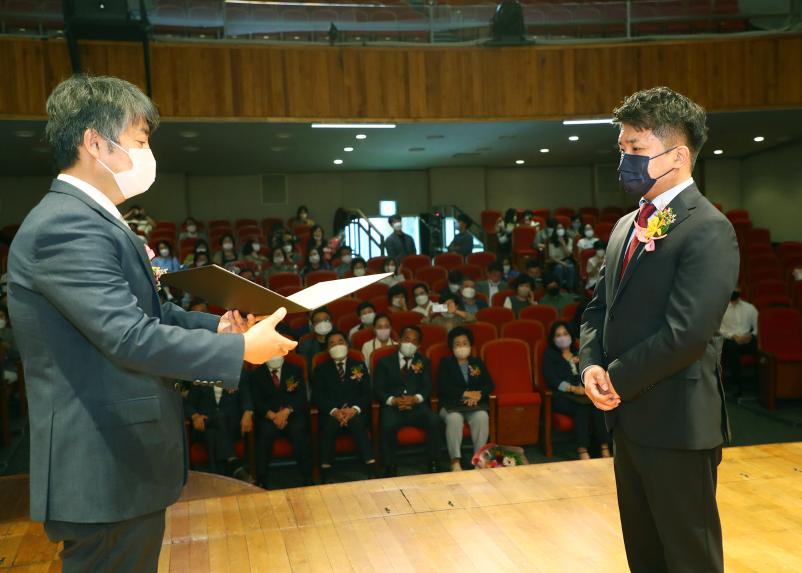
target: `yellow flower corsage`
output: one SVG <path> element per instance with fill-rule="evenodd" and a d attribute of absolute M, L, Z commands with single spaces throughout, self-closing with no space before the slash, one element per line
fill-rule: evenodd
<path fill-rule="evenodd" d="M 475 366 L 469 366 L 469 376 L 472 377 L 480 377 L 481 375 L 481 370 L 479 367 Z"/>
<path fill-rule="evenodd" d="M 647 227 L 642 227 L 635 223 L 635 231 L 638 241 L 645 244 L 645 251 L 650 252 L 655 251 L 655 245 L 654 241 L 665 238 L 671 224 L 675 223 L 676 217 L 671 207 L 668 207 L 658 212 L 648 222 Z"/>
<path fill-rule="evenodd" d="M 356 366 L 351 369 L 350 379 L 352 380 L 361 381 L 364 375 L 364 372 L 361 366 Z"/>
<path fill-rule="evenodd" d="M 291 377 L 287 379 L 286 384 L 286 391 L 288 392 L 292 392 L 296 390 L 299 384 L 294 378 L 295 377 Z"/>
<path fill-rule="evenodd" d="M 423 370 L 423 365 L 422 361 L 418 360 L 414 362 L 413 362 L 411 366 L 411 368 L 415 374 L 420 374 Z"/>

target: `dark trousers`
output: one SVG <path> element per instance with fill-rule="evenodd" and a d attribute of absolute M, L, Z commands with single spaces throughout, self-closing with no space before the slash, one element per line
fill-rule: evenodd
<path fill-rule="evenodd" d="M 342 428 L 337 420 L 332 416 L 321 412 L 320 417 L 321 439 L 321 464 L 331 465 L 335 457 L 336 441 L 338 434 L 347 432 L 352 436 L 361 459 L 364 463 L 373 458 L 372 448 L 369 433 L 369 412 L 364 411 L 351 419 L 346 427 Z"/>
<path fill-rule="evenodd" d="M 292 444 L 293 448 L 293 454 L 303 479 L 307 480 L 311 479 L 311 461 L 308 424 L 304 416 L 298 413 L 294 413 L 289 416 L 286 427 L 280 430 L 272 421 L 263 418 L 257 421 L 257 479 L 264 485 L 271 459 L 274 442 L 278 437 L 287 437 Z"/>
<path fill-rule="evenodd" d="M 620 515 L 628 562 L 632 573 L 723 573 L 723 556 L 722 533 L 716 501 L 717 467 L 721 460 L 721 447 L 705 450 L 679 450 L 655 448 L 634 444 L 618 430 L 615 434 L 615 458 L 614 463 Z"/>
<path fill-rule="evenodd" d="M 44 525 L 45 531 L 51 542 L 57 543 L 63 541 L 64 547 L 60 554 L 62 562 L 62 573 L 156 573 L 165 529 L 165 509 L 156 512 L 121 522 L 111 523 L 76 523 L 57 521 L 46 521 Z"/>
<path fill-rule="evenodd" d="M 729 377 L 734 381 L 738 381 L 738 374 L 741 369 L 740 360 L 743 355 L 755 355 L 757 352 L 757 343 L 754 337 L 749 343 L 744 345 L 738 345 L 735 341 L 728 339 L 724 340 L 722 351 L 721 362 L 725 377 Z"/>
<path fill-rule="evenodd" d="M 195 433 L 205 442 L 209 455 L 210 471 L 214 473 L 223 474 L 228 470 L 226 461 L 236 457 L 235 443 L 241 438 L 240 419 L 219 412 L 208 416 L 204 431 Z"/>
<path fill-rule="evenodd" d="M 554 412 L 570 416 L 574 421 L 574 433 L 578 448 L 589 448 L 593 442 L 593 436 L 597 444 L 609 444 L 610 436 L 605 424 L 604 413 L 589 402 L 585 404 L 574 401 L 555 392 L 552 402 L 552 408 Z"/>
<path fill-rule="evenodd" d="M 403 426 L 412 426 L 424 430 L 427 434 L 426 444 L 428 460 L 433 461 L 440 457 L 443 433 L 440 427 L 440 419 L 431 409 L 427 403 L 415 405 L 411 410 L 401 411 L 397 408 L 388 406 L 382 406 L 380 423 L 383 453 L 383 460 L 385 465 L 396 465 L 397 433 Z"/>

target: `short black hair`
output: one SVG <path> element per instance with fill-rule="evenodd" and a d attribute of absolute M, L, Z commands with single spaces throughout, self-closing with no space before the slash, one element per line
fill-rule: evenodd
<path fill-rule="evenodd" d="M 392 225 L 393 223 L 398 221 L 399 222 L 401 221 L 401 217 L 399 215 L 395 214 L 396 215 L 391 215 L 388 219 L 389 224 Z"/>
<path fill-rule="evenodd" d="M 594 241 L 593 248 L 597 250 L 601 249 L 605 249 L 607 245 L 605 241 L 601 240 Z"/>
<path fill-rule="evenodd" d="M 467 226 L 469 226 L 472 224 L 472 220 L 467 214 L 463 213 L 462 213 L 457 216 L 457 220 L 463 223 Z"/>
<path fill-rule="evenodd" d="M 380 319 L 384 318 L 390 321 L 390 318 L 388 314 L 384 313 L 377 313 L 374 319 L 373 324 L 374 329 L 376 324 Z M 392 329 L 392 324 L 391 327 Z"/>
<path fill-rule="evenodd" d="M 439 300 L 439 304 L 444 304 L 450 300 L 451 300 L 458 304 L 459 300 L 457 296 L 453 293 L 449 291 L 444 293 L 440 295 Z"/>
<path fill-rule="evenodd" d="M 326 306 L 315 309 L 309 314 L 310 322 L 313 321 L 316 315 L 322 313 L 326 313 L 331 319 L 331 314 L 328 309 Z"/>
<path fill-rule="evenodd" d="M 375 311 L 375 306 L 369 301 L 363 301 L 358 305 L 357 310 L 357 315 L 361 315 L 362 311 L 369 308 Z"/>
<path fill-rule="evenodd" d="M 396 284 L 388 289 L 387 296 L 388 301 L 392 304 L 392 300 L 395 296 L 402 295 L 406 298 L 407 296 L 407 292 L 405 288 L 402 284 Z"/>
<path fill-rule="evenodd" d="M 411 330 L 417 333 L 419 342 L 423 342 L 423 333 L 421 328 L 417 325 L 406 325 L 400 330 L 399 337 L 403 337 L 406 332 Z"/>
<path fill-rule="evenodd" d="M 426 291 L 427 295 L 430 291 L 429 289 L 428 284 L 420 282 L 422 283 L 415 284 L 413 288 L 413 292 L 419 288 L 423 288 Z"/>
<path fill-rule="evenodd" d="M 347 348 L 349 345 L 348 337 L 341 331 L 335 329 L 331 331 L 325 336 L 325 345 L 328 346 L 329 340 L 334 336 L 338 335 L 342 336 L 345 340 Z"/>
<path fill-rule="evenodd" d="M 448 273 L 448 282 L 452 284 L 461 284 L 464 279 L 464 275 L 461 271 L 457 270 L 453 270 Z"/>
<path fill-rule="evenodd" d="M 530 275 L 526 274 L 520 274 L 514 281 L 514 287 L 517 288 L 523 284 L 527 284 L 534 288 L 534 279 Z"/>
<path fill-rule="evenodd" d="M 457 326 L 452 329 L 448 334 L 448 342 L 449 348 L 453 348 L 454 342 L 457 337 L 462 336 L 466 336 L 468 339 L 471 346 L 475 345 L 474 344 L 474 336 L 472 331 L 466 327 L 462 326 Z"/>
<path fill-rule="evenodd" d="M 621 105 L 613 110 L 613 122 L 618 125 L 628 124 L 640 130 L 649 129 L 663 142 L 666 148 L 678 138 L 684 139 L 691 153 L 691 168 L 694 164 L 707 139 L 706 113 L 704 108 L 687 97 L 667 87 L 655 87 L 639 91 L 625 98 Z"/>
<path fill-rule="evenodd" d="M 532 258 L 527 260 L 526 264 L 526 268 L 528 269 L 535 268 L 535 267 L 539 268 L 540 264 L 538 260 L 539 259 Z"/>
<path fill-rule="evenodd" d="M 367 263 L 364 258 L 363 258 L 359 256 L 353 258 L 351 263 L 351 267 L 352 271 L 354 269 L 356 265 L 361 264 L 367 267 Z"/>

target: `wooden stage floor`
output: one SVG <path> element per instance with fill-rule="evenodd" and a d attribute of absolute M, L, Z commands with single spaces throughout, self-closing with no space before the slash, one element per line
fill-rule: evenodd
<path fill-rule="evenodd" d="M 433 474 L 267 492 L 227 479 L 194 473 L 182 499 L 170 508 L 159 571 L 165 573 L 319 571 L 547 571 L 600 573 L 627 571 L 618 518 L 611 460 L 595 460 L 552 463 L 513 468 Z M 802 572 L 802 442 L 726 449 L 719 476 L 719 503 L 724 527 L 726 572 Z M 0 571 L 40 573 L 60 571 L 56 546 L 48 542 L 40 525 L 27 520 L 27 479 L 23 477 L 0 478 Z"/>

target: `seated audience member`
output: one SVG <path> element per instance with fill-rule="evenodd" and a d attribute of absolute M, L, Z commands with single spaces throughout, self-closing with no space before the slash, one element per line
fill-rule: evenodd
<path fill-rule="evenodd" d="M 499 253 L 508 254 L 511 252 L 512 242 L 512 233 L 517 225 L 517 210 L 511 208 L 506 211 L 503 217 L 499 218 L 496 223 L 496 233 Z"/>
<path fill-rule="evenodd" d="M 539 304 L 555 307 L 560 315 L 564 307 L 577 301 L 577 297 L 575 295 L 561 291 L 557 282 L 552 280 L 547 286 L 545 295 L 539 299 Z"/>
<path fill-rule="evenodd" d="M 458 300 L 461 300 L 460 293 L 462 283 L 465 277 L 461 271 L 457 270 L 453 270 L 448 273 L 448 283 L 447 287 L 442 289 L 438 296 L 442 297 L 448 294 L 452 294 L 456 296 Z"/>
<path fill-rule="evenodd" d="M 322 260 L 320 252 L 317 248 L 313 248 L 308 251 L 307 256 L 306 263 L 301 273 L 304 278 L 304 280 L 309 273 L 322 270 L 330 270 L 329 264 Z"/>
<path fill-rule="evenodd" d="M 204 232 L 200 231 L 197 221 L 191 217 L 186 219 L 182 225 L 182 230 L 179 235 L 179 241 L 186 239 L 201 239 L 208 242 L 208 237 Z"/>
<path fill-rule="evenodd" d="M 577 246 L 580 251 L 594 248 L 594 244 L 598 239 L 595 234 L 595 231 L 592 225 L 586 224 L 584 227 L 583 235 L 577 242 Z"/>
<path fill-rule="evenodd" d="M 186 268 L 190 267 L 203 266 L 210 264 L 210 258 L 211 258 L 208 244 L 205 240 L 199 239 L 195 244 L 193 251 L 187 254 L 182 263 L 182 267 Z M 197 260 L 200 255 L 205 260 L 202 264 L 197 263 Z"/>
<path fill-rule="evenodd" d="M 272 265 L 263 272 L 266 281 L 272 276 L 281 273 L 296 273 L 297 269 L 295 265 L 287 256 L 281 247 L 273 248 L 271 259 Z"/>
<path fill-rule="evenodd" d="M 550 328 L 548 340 L 548 348 L 544 351 L 542 369 L 547 386 L 553 391 L 552 411 L 573 417 L 574 421 L 574 432 L 578 447 L 577 451 L 580 459 L 590 459 L 588 449 L 592 442 L 592 436 L 601 447 L 601 457 L 610 457 L 609 443 L 610 437 L 605 425 L 604 413 L 596 408 L 585 395 L 584 387 L 581 383 L 579 368 L 579 359 L 574 347 L 574 340 L 567 322 L 557 321 Z"/>
<path fill-rule="evenodd" d="M 569 236 L 575 243 L 583 230 L 584 226 L 582 222 L 580 214 L 576 214 L 571 216 L 571 220 L 570 227 L 567 231 L 566 235 Z"/>
<path fill-rule="evenodd" d="M 361 257 L 354 257 L 351 264 L 350 272 L 353 277 L 361 277 L 366 275 L 368 270 L 366 261 Z"/>
<path fill-rule="evenodd" d="M 445 436 L 451 462 L 451 471 L 461 471 L 461 449 L 464 422 L 469 424 L 474 453 L 487 443 L 489 435 L 488 399 L 494 388 L 494 384 L 482 360 L 471 355 L 474 340 L 473 333 L 465 327 L 455 327 L 449 334 L 448 340 L 452 355 L 443 359 L 440 364 L 437 385 L 441 407 L 440 414 L 446 425 Z"/>
<path fill-rule="evenodd" d="M 487 272 L 487 279 L 476 283 L 476 291 L 483 294 L 487 297 L 488 303 L 492 303 L 492 298 L 498 291 L 508 290 L 508 285 L 503 279 L 503 272 L 501 264 L 495 262 L 488 265 Z"/>
<path fill-rule="evenodd" d="M 405 256 L 417 254 L 416 246 L 413 238 L 408 234 L 403 232 L 401 216 L 394 215 L 389 217 L 388 221 L 393 231 L 385 240 L 385 245 L 388 257 L 400 260 Z"/>
<path fill-rule="evenodd" d="M 325 251 L 327 247 L 327 241 L 325 238 L 323 230 L 320 225 L 314 225 L 311 230 L 310 236 L 307 245 L 307 254 L 310 250 L 314 249 L 318 251 L 322 260 L 328 261 L 329 257 L 326 257 Z"/>
<path fill-rule="evenodd" d="M 157 245 L 156 256 L 152 261 L 153 266 L 156 266 L 166 270 L 168 272 L 175 272 L 180 270 L 180 264 L 177 257 L 174 256 L 172 247 L 170 243 L 166 241 L 159 241 Z"/>
<path fill-rule="evenodd" d="M 15 383 L 18 379 L 18 364 L 20 360 L 20 355 L 15 343 L 8 312 L 6 306 L 0 306 L 0 347 L 2 350 L 2 368 L 3 380 L 7 383 Z"/>
<path fill-rule="evenodd" d="M 330 333 L 333 329 L 332 320 L 327 308 L 323 307 L 315 310 L 310 313 L 310 332 L 315 335 L 300 342 L 297 348 L 297 353 L 301 355 L 306 359 L 308 367 L 308 371 L 312 373 L 312 361 L 315 355 L 320 352 L 326 350 L 326 335 Z"/>
<path fill-rule="evenodd" d="M 573 242 L 572 238 L 567 236 L 566 229 L 559 223 L 548 242 L 547 257 L 547 261 L 550 267 L 553 278 L 557 281 L 561 288 L 573 291 L 576 285 L 576 273 L 573 258 Z"/>
<path fill-rule="evenodd" d="M 349 343 L 351 341 L 354 334 L 361 330 L 372 327 L 376 316 L 376 311 L 374 305 L 368 301 L 363 301 L 358 306 L 356 310 L 357 316 L 359 316 L 360 322 L 349 331 L 348 336 Z"/>
<path fill-rule="evenodd" d="M 248 373 L 248 382 L 250 386 L 255 415 L 257 464 L 256 472 L 257 482 L 261 487 L 267 488 L 267 478 L 274 442 L 279 437 L 285 437 L 292 443 L 293 453 L 304 485 L 311 485 L 312 478 L 307 398 L 308 393 L 304 382 L 302 369 L 279 356 L 256 368 Z"/>
<path fill-rule="evenodd" d="M 432 384 L 429 362 L 418 350 L 422 341 L 422 332 L 418 326 L 405 326 L 400 333 L 400 352 L 385 356 L 377 362 L 374 377 L 375 394 L 381 405 L 380 432 L 384 463 L 387 477 L 397 476 L 397 464 L 396 455 L 398 430 L 405 426 L 412 426 L 425 430 L 427 434 L 427 454 L 430 472 L 439 472 L 439 461 L 441 446 L 440 420 L 432 410 L 429 402 Z"/>
<path fill-rule="evenodd" d="M 308 209 L 304 204 L 298 207 L 296 214 L 296 217 L 289 221 L 289 230 L 291 231 L 295 229 L 295 227 L 306 225 L 313 226 L 315 225 L 315 221 L 309 217 L 309 213 Z"/>
<path fill-rule="evenodd" d="M 254 266 L 237 266 L 235 272 L 241 277 L 251 282 L 258 283 L 257 276 Z"/>
<path fill-rule="evenodd" d="M 383 273 L 391 273 L 393 274 L 381 280 L 381 282 L 391 287 L 399 283 L 403 282 L 405 278 L 398 265 L 395 259 L 388 257 L 383 264 Z"/>
<path fill-rule="evenodd" d="M 225 267 L 226 265 L 239 261 L 239 256 L 236 251 L 234 237 L 230 233 L 220 238 L 220 250 L 213 254 L 213 262 L 219 266 Z"/>
<path fill-rule="evenodd" d="M 519 318 L 520 312 L 523 308 L 536 304 L 533 294 L 533 288 L 534 282 L 532 278 L 528 275 L 520 275 L 512 285 L 516 290 L 516 294 L 512 296 L 508 296 L 503 303 L 504 307 L 512 310 L 516 318 Z"/>
<path fill-rule="evenodd" d="M 191 384 L 185 403 L 186 415 L 191 419 L 194 433 L 203 439 L 208 451 L 211 472 L 243 479 L 247 477 L 236 456 L 235 445 L 240 438 L 253 429 L 253 407 L 249 385 L 245 382 L 248 374 L 243 370 L 240 387 L 235 390 L 226 390 L 219 386 L 203 385 L 199 383 Z"/>
<path fill-rule="evenodd" d="M 156 221 L 147 214 L 145 208 L 135 205 L 130 208 L 123 216 L 126 222 L 132 225 L 132 230 L 139 235 L 148 236 L 152 230 L 156 227 Z"/>
<path fill-rule="evenodd" d="M 480 310 L 488 307 L 488 303 L 476 296 L 476 283 L 471 279 L 465 278 L 462 283 L 462 287 L 459 293 L 461 297 L 463 309 L 474 316 Z"/>
<path fill-rule="evenodd" d="M 430 299 L 429 288 L 425 283 L 420 283 L 415 286 L 413 290 L 413 295 L 416 306 L 412 310 L 421 314 L 425 317 L 430 315 L 432 304 Z"/>
<path fill-rule="evenodd" d="M 253 239 L 249 240 L 246 240 L 243 246 L 241 260 L 251 262 L 255 264 L 257 270 L 256 272 L 261 275 L 268 265 L 268 259 L 262 253 L 262 246 L 259 240 Z"/>
<path fill-rule="evenodd" d="M 544 288 L 545 280 L 538 260 L 534 259 L 529 259 L 526 264 L 526 273 L 532 278 L 534 282 L 533 286 L 534 290 Z"/>
<path fill-rule="evenodd" d="M 593 247 L 596 251 L 594 255 L 587 260 L 586 266 L 586 270 L 588 278 L 585 286 L 587 290 L 593 290 L 597 284 L 600 277 L 600 270 L 604 263 L 606 248 L 606 243 L 601 240 L 596 240 L 593 245 Z"/>
<path fill-rule="evenodd" d="M 446 312 L 431 314 L 424 318 L 422 322 L 444 327 L 448 333 L 454 328 L 469 323 L 475 322 L 475 315 L 468 312 L 463 309 L 456 295 L 450 293 L 443 295 L 440 299 L 440 304 L 444 304 L 448 307 Z"/>
<path fill-rule="evenodd" d="M 530 209 L 526 209 L 523 213 L 521 218 L 518 223 L 518 226 L 525 227 L 535 227 L 539 225 L 535 219 L 534 221 L 534 212 Z"/>
<path fill-rule="evenodd" d="M 458 233 L 448 247 L 448 251 L 460 254 L 464 258 L 473 252 L 474 236 L 469 230 L 472 220 L 468 215 L 462 213 L 457 217 Z"/>
<path fill-rule="evenodd" d="M 320 363 L 315 370 L 313 396 L 319 410 L 320 430 L 320 448 L 322 475 L 324 484 L 331 480 L 329 474 L 335 455 L 335 445 L 338 434 L 345 432 L 349 433 L 356 444 L 361 460 L 370 468 L 376 468 L 369 435 L 372 394 L 370 376 L 365 363 L 354 359 L 348 356 L 348 345 L 345 337 L 341 332 L 333 331 L 326 336 L 326 344 L 331 360 Z M 368 475 L 375 473 L 369 469 Z"/>
<path fill-rule="evenodd" d="M 502 276 L 502 280 L 510 285 L 520 274 L 518 270 L 516 270 L 511 256 L 503 256 L 501 262 L 503 275 Z"/>
<path fill-rule="evenodd" d="M 541 230 L 536 234 L 533 247 L 538 250 L 545 251 L 548 242 L 554 233 L 557 225 L 557 220 L 552 217 L 547 219 L 545 228 Z"/>
<path fill-rule="evenodd" d="M 398 345 L 398 342 L 394 341 L 392 337 L 392 330 L 389 318 L 386 314 L 377 314 L 374 321 L 373 326 L 375 334 L 374 338 L 364 343 L 361 350 L 366 364 L 370 370 L 371 356 L 374 351 L 387 346 L 393 346 Z"/>
<path fill-rule="evenodd" d="M 337 256 L 340 258 L 340 264 L 333 269 L 337 274 L 338 278 L 343 278 L 346 273 L 350 272 L 353 259 L 352 249 L 348 246 L 344 246 L 339 249 Z"/>
<path fill-rule="evenodd" d="M 389 305 L 388 312 L 390 313 L 395 312 L 406 311 L 408 310 L 406 301 L 407 295 L 406 290 L 402 284 L 395 284 L 388 290 L 387 297 Z"/>
<path fill-rule="evenodd" d="M 756 354 L 757 350 L 758 318 L 758 312 L 755 306 L 741 298 L 740 288 L 736 286 L 736 290 L 732 293 L 731 300 L 723 317 L 720 332 L 724 339 L 721 360 L 724 377 L 727 382 L 739 383 L 738 374 L 740 370 L 740 360 L 743 355 Z"/>

